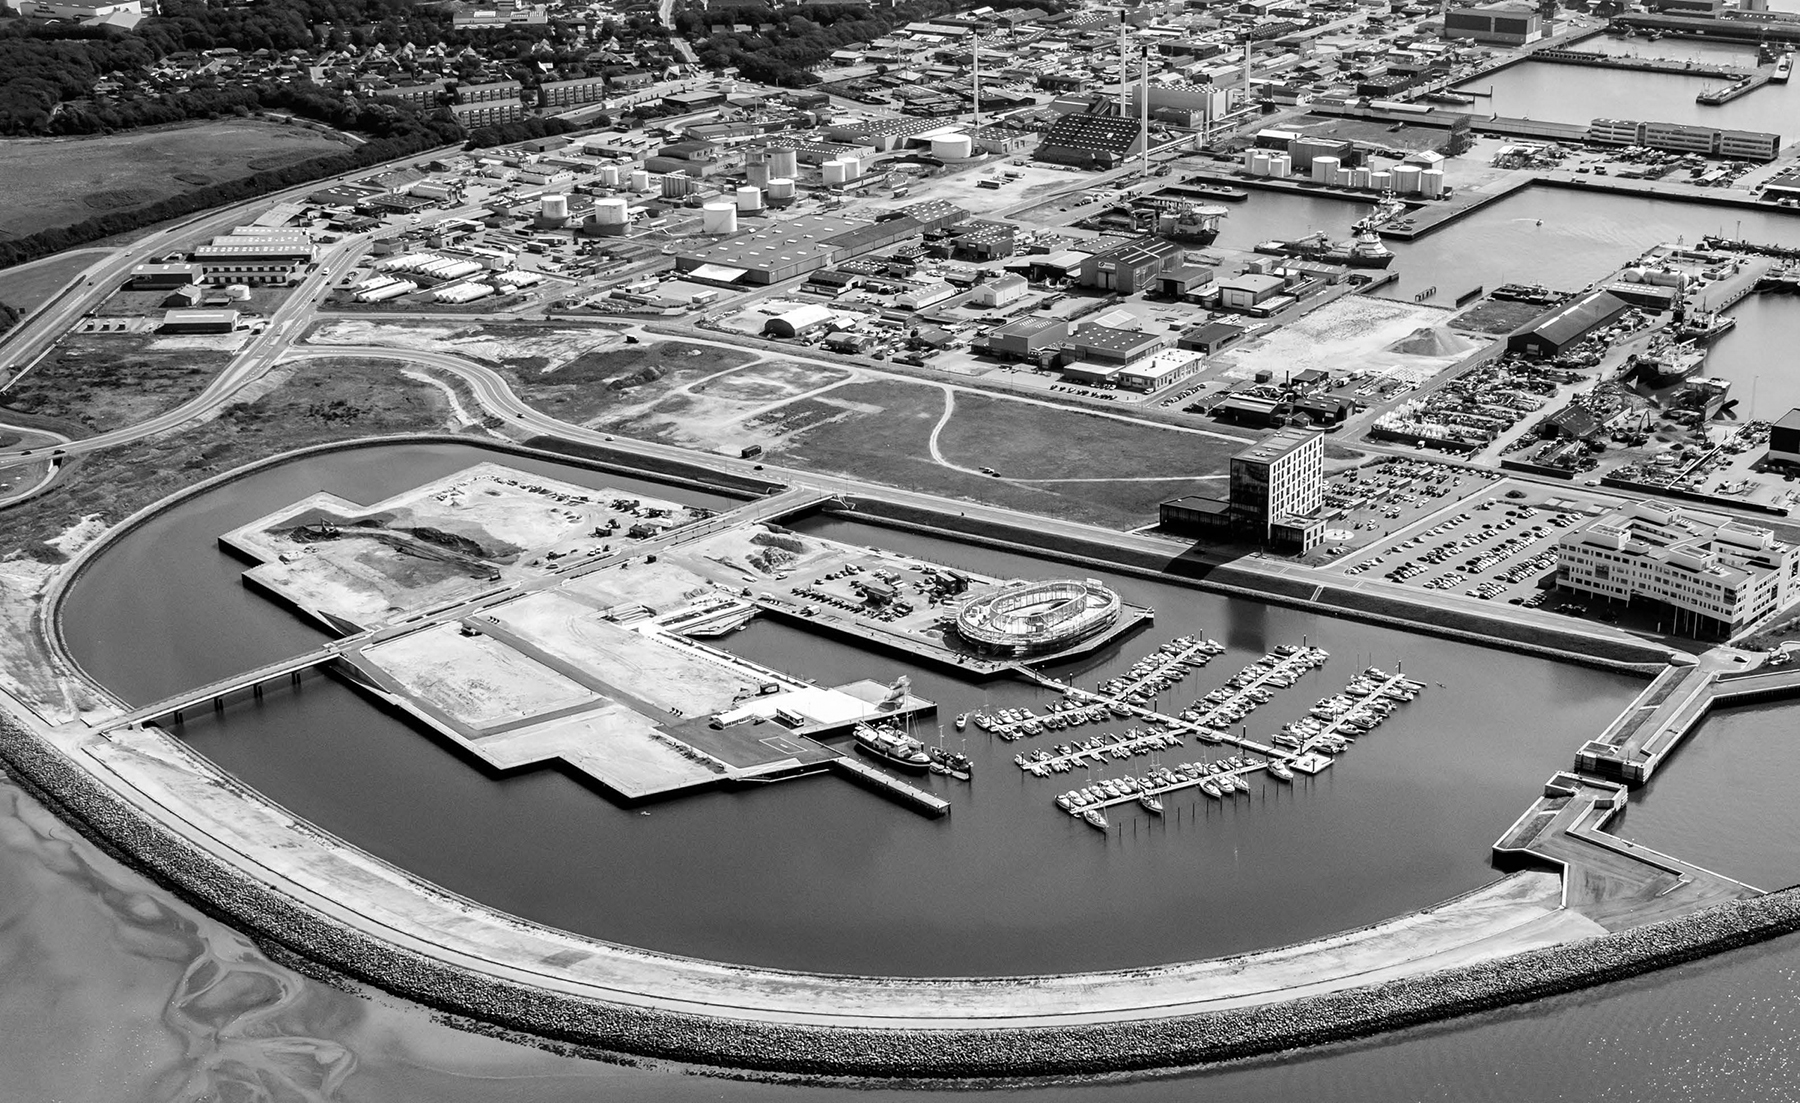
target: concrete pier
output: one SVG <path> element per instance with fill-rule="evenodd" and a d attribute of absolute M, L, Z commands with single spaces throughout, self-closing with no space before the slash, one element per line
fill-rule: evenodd
<path fill-rule="evenodd" d="M 1698 908 L 1759 895 L 1762 890 L 1608 833 L 1602 829 L 1626 808 L 1629 790 L 1623 785 L 1560 772 L 1547 782 L 1543 792 L 1494 845 L 1493 862 L 1500 870 L 1542 869 L 1563 874 L 1565 906 L 1610 930 L 1621 930 L 1688 913 Z"/>
<path fill-rule="evenodd" d="M 1669 667 L 1599 736 L 1583 745 L 1576 755 L 1575 770 L 1635 787 L 1648 783 L 1656 770 L 1716 707 L 1782 700 L 1800 696 L 1800 667 L 1790 666 L 1738 675 L 1722 673 L 1715 668 L 1704 666 Z"/>

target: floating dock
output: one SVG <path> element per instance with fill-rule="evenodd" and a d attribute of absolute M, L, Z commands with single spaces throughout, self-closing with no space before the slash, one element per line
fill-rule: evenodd
<path fill-rule="evenodd" d="M 827 764 L 829 769 L 931 817 L 943 817 L 952 808 L 949 802 L 847 755 L 831 758 Z"/>

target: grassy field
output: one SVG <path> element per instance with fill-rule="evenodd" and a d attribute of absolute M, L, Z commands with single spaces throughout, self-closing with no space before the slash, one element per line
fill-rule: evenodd
<path fill-rule="evenodd" d="M 60 341 L 38 364 L 0 397 L 0 421 L 12 410 L 44 419 L 74 437 L 115 430 L 167 411 L 196 396 L 230 360 L 231 353 L 213 348 L 180 346 L 203 343 L 198 340 L 179 341 L 145 334 L 137 335 L 71 336 Z"/>
<path fill-rule="evenodd" d="M 403 376 L 388 362 L 371 363 L 346 359 L 309 361 L 283 385 L 254 400 L 229 406 L 219 417 L 190 428 L 79 458 L 57 488 L 26 503 L 0 512 L 0 561 L 18 554 L 39 558 L 60 558 L 43 544 L 91 514 L 110 524 L 175 491 L 216 474 L 283 451 L 315 443 L 394 433 L 445 430 L 450 407 L 441 389 Z"/>
<path fill-rule="evenodd" d="M 1108 419 L 1076 411 L 964 393 L 958 395 L 955 415 L 939 440 L 945 459 L 962 468 L 994 467 L 1000 478 L 967 473 L 935 462 L 929 452 L 929 435 L 943 412 L 943 391 L 929 386 L 892 381 L 854 384 L 831 391 L 827 401 L 807 400 L 774 410 L 764 418 L 791 433 L 773 452 L 784 465 L 819 468 L 904 488 L 1122 529 L 1153 521 L 1159 501 L 1195 491 L 1222 492 L 1222 480 L 1197 478 L 1165 481 L 1035 481 L 1098 479 L 1134 480 L 1148 476 L 1203 476 L 1224 471 L 1229 456 L 1243 446 L 1230 441 Z"/>
<path fill-rule="evenodd" d="M 0 271 L 0 301 L 27 314 L 46 301 L 82 271 L 102 258 L 102 251 L 82 249 L 59 255 L 26 265 Z M 0 199 L 0 207 L 6 200 Z"/>
<path fill-rule="evenodd" d="M 342 150 L 346 147 L 315 130 L 254 120 L 234 119 L 180 124 L 101 137 L 58 139 L 14 139 L 0 142 L 0 237 L 25 236 L 40 230 L 77 223 L 100 212 L 135 208 L 198 187 Z"/>

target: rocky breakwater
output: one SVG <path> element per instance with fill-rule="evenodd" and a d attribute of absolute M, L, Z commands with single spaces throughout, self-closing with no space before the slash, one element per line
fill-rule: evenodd
<path fill-rule="evenodd" d="M 671 1012 L 558 993 L 463 969 L 392 946 L 298 905 L 275 888 L 222 863 L 154 824 L 56 748 L 0 713 L 0 759 L 13 777 L 77 828 L 203 909 L 245 931 L 276 956 L 299 958 L 428 1006 L 503 1028 L 597 1049 L 739 1069 L 802 1075 L 953 1079 L 1063 1075 L 1181 1067 L 1373 1035 L 1382 1031 L 1494 1008 L 1616 980 L 1800 929 L 1800 890 L 1787 890 L 1627 931 L 1440 973 L 1332 994 L 1208 1013 L 1055 1026 L 933 1029 L 926 1019 L 869 1027 L 825 1027 Z M 867 979 L 858 984 L 899 989 L 931 981 Z M 997 978 L 994 985 L 1030 986 L 1032 978 Z"/>

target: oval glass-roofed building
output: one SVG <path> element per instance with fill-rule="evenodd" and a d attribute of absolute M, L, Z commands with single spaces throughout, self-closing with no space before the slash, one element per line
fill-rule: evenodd
<path fill-rule="evenodd" d="M 957 613 L 956 630 L 965 641 L 984 651 L 1020 655 L 1057 650 L 1111 626 L 1120 617 L 1121 601 L 1118 594 L 1095 579 L 1033 581 L 1017 580 L 972 597 Z"/>

